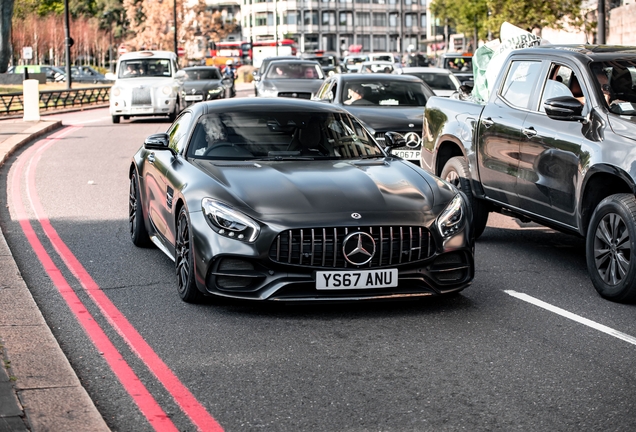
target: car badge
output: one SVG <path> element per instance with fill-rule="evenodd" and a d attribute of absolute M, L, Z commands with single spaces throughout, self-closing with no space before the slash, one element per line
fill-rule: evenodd
<path fill-rule="evenodd" d="M 194 94 L 196 93 L 196 89 L 192 88 L 194 89 L 191 89 L 191 93 Z"/>
<path fill-rule="evenodd" d="M 362 216 L 358 213 L 352 213 L 351 216 L 354 219 L 361 219 Z"/>
<path fill-rule="evenodd" d="M 290 95 L 294 98 L 297 98 L 298 96 L 298 94 L 296 93 L 292 93 L 292 95 Z"/>
<path fill-rule="evenodd" d="M 375 253 L 376 249 L 375 241 L 370 234 L 363 232 L 355 232 L 350 234 L 344 239 L 342 249 L 345 260 L 353 265 L 360 266 L 369 263 L 372 259 Z"/>
<path fill-rule="evenodd" d="M 409 123 L 409 127 L 411 128 L 415 126 L 415 125 L 411 123 L 410 125 Z"/>
<path fill-rule="evenodd" d="M 405 140 L 407 146 L 411 148 L 416 148 L 420 145 L 421 141 L 421 140 L 418 134 L 414 132 L 409 132 L 404 136 Z"/>

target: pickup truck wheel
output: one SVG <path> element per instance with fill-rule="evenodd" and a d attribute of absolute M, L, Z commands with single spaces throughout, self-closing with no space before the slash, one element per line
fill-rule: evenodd
<path fill-rule="evenodd" d="M 473 197 L 470 185 L 470 174 L 467 161 L 462 157 L 454 157 L 449 159 L 442 170 L 440 177 L 452 184 L 465 193 L 471 206 L 473 215 L 473 230 L 475 239 L 479 238 L 484 231 L 487 223 L 489 211 L 486 203 Z"/>
<path fill-rule="evenodd" d="M 636 298 L 636 197 L 631 194 L 615 194 L 604 199 L 596 208 L 592 216 L 588 229 L 586 241 L 586 259 L 589 274 L 595 288 L 601 296 L 611 301 L 624 302 L 633 302 Z"/>

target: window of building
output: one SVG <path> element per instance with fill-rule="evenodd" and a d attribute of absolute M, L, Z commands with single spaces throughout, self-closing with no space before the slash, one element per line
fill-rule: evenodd
<path fill-rule="evenodd" d="M 404 0 L 404 4 L 407 6 L 409 6 L 413 4 L 413 0 Z"/>
<path fill-rule="evenodd" d="M 410 28 L 416 26 L 417 24 L 417 15 L 415 14 L 405 14 L 405 19 L 404 24 L 406 28 Z"/>
<path fill-rule="evenodd" d="M 318 15 L 318 11 L 305 11 L 304 18 L 304 24 L 307 25 L 317 25 L 319 24 Z"/>
<path fill-rule="evenodd" d="M 374 35 L 373 38 L 373 50 L 376 51 L 386 51 L 387 49 L 387 45 L 386 36 L 382 35 Z"/>
<path fill-rule="evenodd" d="M 427 15 L 425 14 L 421 14 L 420 17 L 420 26 L 422 29 L 426 29 L 427 27 Z"/>
<path fill-rule="evenodd" d="M 263 26 L 272 25 L 273 23 L 273 13 L 269 12 L 259 12 L 255 14 L 255 26 Z"/>
<path fill-rule="evenodd" d="M 386 26 L 387 24 L 387 17 L 385 13 L 373 13 L 373 26 Z"/>
<path fill-rule="evenodd" d="M 370 51 L 370 35 L 362 35 L 358 37 L 359 44 L 362 45 L 362 50 L 365 51 Z"/>
<path fill-rule="evenodd" d="M 364 4 L 370 4 L 370 1 L 372 0 L 355 0 L 355 3 Z"/>
<path fill-rule="evenodd" d="M 370 13 L 366 12 L 357 12 L 356 15 L 356 25 L 359 26 L 370 26 L 371 22 L 370 17 Z"/>
<path fill-rule="evenodd" d="M 322 12 L 322 25 L 335 25 L 335 12 L 333 11 L 326 11 Z"/>
<path fill-rule="evenodd" d="M 340 12 L 339 15 L 339 24 L 345 26 L 352 26 L 353 24 L 353 13 L 351 12 Z"/>
<path fill-rule="evenodd" d="M 297 24 L 297 11 L 284 11 L 283 13 L 282 20 L 282 24 L 287 25 L 293 25 Z"/>

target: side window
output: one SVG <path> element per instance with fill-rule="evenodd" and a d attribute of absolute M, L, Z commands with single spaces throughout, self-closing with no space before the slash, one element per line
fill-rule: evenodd
<path fill-rule="evenodd" d="M 552 64 L 543 90 L 539 108 L 538 108 L 540 112 L 545 112 L 544 102 L 551 98 L 563 96 L 577 97 L 583 104 L 585 100 L 578 78 L 570 68 L 566 66 L 556 64 Z"/>
<path fill-rule="evenodd" d="M 187 135 L 192 117 L 192 114 L 189 112 L 185 112 L 178 118 L 168 131 L 169 139 L 169 147 L 173 149 L 176 153 L 181 153 L 185 146 Z"/>
<path fill-rule="evenodd" d="M 328 80 L 323 83 L 323 84 L 317 93 L 317 98 L 321 100 L 326 100 L 330 99 L 328 96 L 333 83 L 333 81 Z"/>
<path fill-rule="evenodd" d="M 540 73 L 542 63 L 539 61 L 524 61 L 513 61 L 506 77 L 501 91 L 500 96 L 510 104 L 516 107 L 524 109 L 529 109 L 530 101 L 534 93 L 534 88 Z"/>

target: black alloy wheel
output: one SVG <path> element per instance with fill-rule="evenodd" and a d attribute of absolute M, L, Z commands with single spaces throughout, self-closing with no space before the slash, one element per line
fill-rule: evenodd
<path fill-rule="evenodd" d="M 632 302 L 636 300 L 636 239 L 636 198 L 631 194 L 615 194 L 604 199 L 596 208 L 592 216 L 588 229 L 586 243 L 586 258 L 588 270 L 594 286 L 600 295 L 608 300 L 620 302 Z"/>
<path fill-rule="evenodd" d="M 461 157 L 454 157 L 448 160 L 441 172 L 440 177 L 453 185 L 465 194 L 471 207 L 473 216 L 473 221 L 472 225 L 474 238 L 476 239 L 480 237 L 484 231 L 487 223 L 489 212 L 487 203 L 474 197 L 470 185 L 470 174 L 468 164 L 465 158 Z"/>
<path fill-rule="evenodd" d="M 177 224 L 177 228 L 175 244 L 175 265 L 177 278 L 178 292 L 182 300 L 189 303 L 199 303 L 202 299 L 203 295 L 196 286 L 194 278 L 194 271 L 192 247 L 192 240 L 188 215 L 185 207 L 182 207 L 179 213 Z"/>
<path fill-rule="evenodd" d="M 139 247 L 147 247 L 152 244 L 145 226 L 141 204 L 139 188 L 139 184 L 136 173 L 133 173 L 130 180 L 129 199 L 129 230 L 133 244 Z"/>

